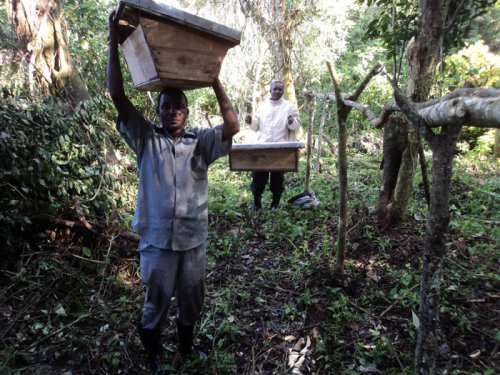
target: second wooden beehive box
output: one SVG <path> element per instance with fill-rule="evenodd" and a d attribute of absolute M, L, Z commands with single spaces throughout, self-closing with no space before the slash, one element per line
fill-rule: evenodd
<path fill-rule="evenodd" d="M 231 171 L 267 171 L 271 172 L 278 171 L 297 171 L 299 162 L 299 149 L 304 147 L 304 143 L 300 142 L 278 142 L 276 143 L 260 143 L 234 144 L 229 155 L 229 162 Z"/>

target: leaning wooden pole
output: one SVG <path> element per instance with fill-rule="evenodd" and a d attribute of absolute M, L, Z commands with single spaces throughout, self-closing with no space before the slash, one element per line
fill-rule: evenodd
<path fill-rule="evenodd" d="M 311 95 L 305 95 L 308 103 L 308 114 L 309 114 L 307 130 L 307 160 L 306 167 L 305 188 L 305 192 L 310 194 L 310 180 L 312 161 L 312 139 L 313 125 L 316 106 L 316 100 L 315 96 Z"/>
<path fill-rule="evenodd" d="M 337 256 L 334 273 L 338 273 L 342 272 L 345 258 L 347 217 L 347 151 L 347 140 L 346 117 L 339 84 L 333 68 L 331 64 L 327 62 L 329 73 L 333 83 L 336 101 L 338 134 L 338 168 L 339 190 L 339 212 L 338 231 L 337 252 Z"/>
<path fill-rule="evenodd" d="M 317 155 L 316 159 L 315 170 L 316 174 L 319 174 L 320 170 L 320 163 L 321 155 L 322 147 L 321 149 L 322 143 L 323 132 L 329 103 L 329 99 L 326 95 L 323 101 L 323 109 L 320 121 L 320 124 L 318 132 L 317 143 Z"/>

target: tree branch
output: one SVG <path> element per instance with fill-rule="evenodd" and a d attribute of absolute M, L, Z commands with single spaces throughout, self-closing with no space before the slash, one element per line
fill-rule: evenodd
<path fill-rule="evenodd" d="M 88 226 L 82 223 L 48 216 L 43 218 L 36 218 L 40 222 L 47 222 L 59 226 L 71 228 L 88 230 L 90 232 L 94 234 L 105 234 L 110 232 L 110 228 L 105 225 L 97 223 L 89 223 L 92 229 L 91 231 Z M 118 230 L 118 236 L 125 239 L 136 242 L 140 241 L 140 237 L 138 234 L 128 231 L 124 231 Z"/>
<path fill-rule="evenodd" d="M 343 107 L 344 106 L 342 96 L 340 89 L 340 85 L 339 84 L 333 68 L 330 62 L 327 62 L 327 66 L 329 71 L 330 76 L 332 80 L 334 88 L 335 100 L 336 104 L 339 109 Z"/>
<path fill-rule="evenodd" d="M 381 72 L 383 67 L 380 63 L 377 63 L 369 72 L 367 75 L 358 87 L 353 94 L 348 97 L 349 100 L 356 101 L 361 94 L 365 89 L 373 77 L 374 77 Z"/>
<path fill-rule="evenodd" d="M 429 127 L 434 128 L 449 125 L 466 125 L 483 128 L 500 128 L 500 97 L 477 97 L 455 97 L 449 100 L 435 100 L 423 103 L 410 103 L 424 120 Z M 391 113 L 401 110 L 396 103 L 389 103 L 384 106 L 381 113 L 378 117 L 375 114 L 369 107 L 355 101 L 343 100 L 344 104 L 357 110 L 365 116 L 375 128 L 380 128 L 384 125 Z"/>
<path fill-rule="evenodd" d="M 380 122 L 380 118 L 376 116 L 374 112 L 367 106 L 352 100 L 344 100 L 344 104 L 357 110 L 363 114 L 376 128 L 380 127 L 376 125 Z M 386 117 L 388 118 L 390 113 L 386 112 L 387 113 L 388 113 Z"/>
<path fill-rule="evenodd" d="M 423 138 L 433 147 L 435 144 L 437 139 L 431 128 L 426 122 L 423 117 L 419 114 L 412 104 L 399 88 L 393 80 L 388 77 L 387 78 L 394 90 L 394 95 L 396 103 L 415 129 L 420 135 Z"/>

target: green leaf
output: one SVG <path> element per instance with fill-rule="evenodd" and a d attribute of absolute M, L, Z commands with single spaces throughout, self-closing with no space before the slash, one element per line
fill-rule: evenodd
<path fill-rule="evenodd" d="M 86 311 L 85 307 L 80 300 L 72 300 L 70 303 L 69 308 L 69 312 L 74 315 L 79 317 L 80 316 L 84 315 Z"/>
<path fill-rule="evenodd" d="M 82 250 L 83 255 L 88 258 L 90 258 L 92 256 L 92 252 L 90 248 L 86 247 L 83 247 Z"/>
<path fill-rule="evenodd" d="M 418 331 L 420 324 L 420 323 L 419 319 L 416 313 L 412 310 L 412 318 L 413 324 Z"/>

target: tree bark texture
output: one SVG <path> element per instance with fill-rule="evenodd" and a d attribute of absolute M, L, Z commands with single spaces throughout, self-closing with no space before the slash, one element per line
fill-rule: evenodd
<path fill-rule="evenodd" d="M 411 103 L 418 113 L 430 127 L 435 128 L 447 125 L 465 125 L 486 128 L 500 128 L 500 89 L 475 89 L 476 95 L 459 90 L 436 100 L 432 100 L 422 103 Z M 380 128 L 385 125 L 389 118 L 391 113 L 401 110 L 395 103 L 387 103 L 378 117 L 366 106 L 360 103 L 344 99 L 344 103 L 348 106 L 356 109 L 366 116 L 375 128 Z"/>
<path fill-rule="evenodd" d="M 418 150 L 419 148 L 419 137 L 417 132 L 412 128 L 408 126 L 407 145 L 402 154 L 401 165 L 398 176 L 393 202 L 388 208 L 386 220 L 388 223 L 393 224 L 403 220 L 406 213 L 406 209 L 413 190 L 413 180 L 419 156 Z"/>
<path fill-rule="evenodd" d="M 26 54 L 29 65 L 31 88 L 35 90 L 35 85 L 43 91 L 49 91 L 53 94 L 60 95 L 67 98 L 74 104 L 91 98 L 85 84 L 72 62 L 66 37 L 62 9 L 60 0 L 10 0 L 10 17 L 19 42 L 20 49 Z"/>
<path fill-rule="evenodd" d="M 441 1 L 431 0 L 420 0 L 421 22 L 420 32 L 416 39 L 414 46 L 409 52 L 408 61 L 410 69 L 410 75 L 407 93 L 412 102 L 421 102 L 426 100 L 429 94 L 432 84 L 435 72 L 440 56 L 440 51 L 442 43 L 443 18 L 441 11 Z M 402 161 L 393 204 L 387 207 L 387 216 L 385 220 L 387 223 L 389 218 L 395 223 L 403 219 L 405 214 L 409 199 L 412 192 L 412 187 L 413 177 L 418 158 L 419 143 L 418 134 L 410 132 L 408 146 L 402 154 Z"/>
<path fill-rule="evenodd" d="M 421 299 L 419 311 L 419 326 L 415 353 L 414 374 L 435 374 L 435 358 L 437 346 L 437 336 L 439 324 L 440 290 L 442 271 L 442 260 L 446 252 L 446 237 L 450 216 L 449 210 L 450 190 L 452 174 L 452 165 L 456 143 L 461 130 L 461 126 L 449 126 L 443 128 L 442 132 L 438 137 L 436 144 L 432 147 L 433 155 L 431 201 L 429 216 L 426 226 L 426 241 L 424 250 L 421 289 Z"/>
<path fill-rule="evenodd" d="M 426 197 L 427 206 L 430 207 L 430 184 L 427 171 L 427 165 L 425 156 L 424 147 L 422 142 L 420 138 L 419 143 L 419 147 L 418 149 L 420 165 L 421 169 L 422 183 L 423 184 L 425 199 Z"/>
<path fill-rule="evenodd" d="M 340 115 L 341 110 L 337 110 L 338 132 L 339 139 L 338 142 L 338 167 L 339 189 L 339 212 L 338 235 L 338 245 L 336 265 L 337 271 L 342 271 L 345 258 L 345 254 L 347 230 L 347 213 L 348 209 L 347 202 L 347 186 L 348 182 L 347 169 L 347 138 L 346 119 Z"/>
<path fill-rule="evenodd" d="M 391 116 L 384 127 L 383 144 L 383 168 L 381 185 L 377 208 L 377 215 L 379 223 L 382 227 L 386 227 L 391 221 L 387 214 L 387 207 L 390 207 L 394 199 L 396 184 L 402 160 L 402 155 L 407 146 L 408 140 L 408 136 L 407 121 L 401 117 L 395 116 Z"/>
<path fill-rule="evenodd" d="M 432 182 L 429 216 L 426 226 L 426 241 L 424 250 L 419 315 L 419 326 L 417 334 L 417 344 L 415 349 L 414 366 L 414 373 L 420 375 L 434 374 L 440 299 L 441 263 L 446 251 L 445 243 L 449 220 L 449 201 L 453 158 L 455 151 L 456 143 L 462 127 L 458 125 L 446 125 L 441 128 L 440 134 L 435 134 L 432 129 L 419 114 L 393 82 L 394 94 L 396 102 L 412 125 L 422 138 L 428 142 L 433 153 Z"/>

